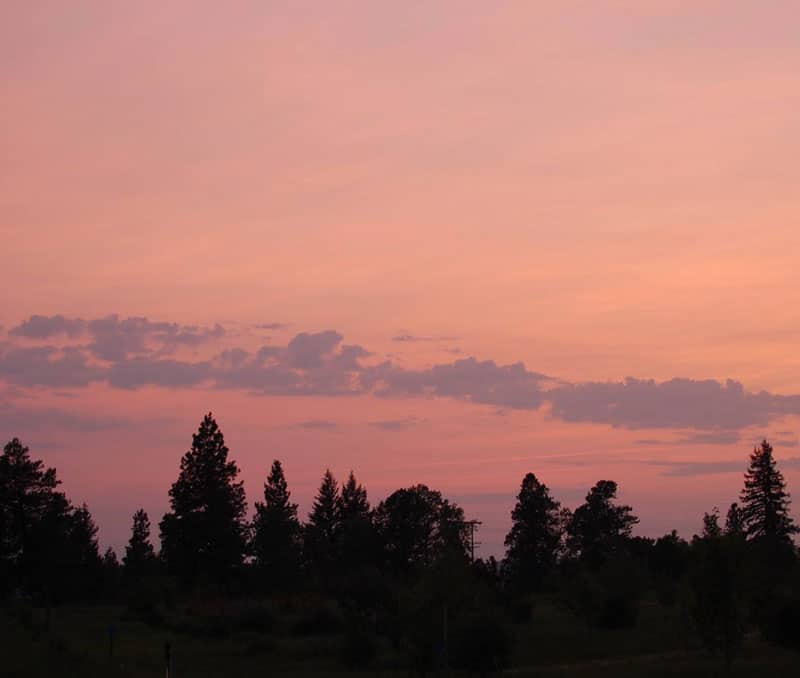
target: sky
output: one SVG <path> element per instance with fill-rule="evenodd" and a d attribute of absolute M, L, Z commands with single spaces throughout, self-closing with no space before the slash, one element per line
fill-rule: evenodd
<path fill-rule="evenodd" d="M 0 309 L 0 436 L 17 436 L 58 473 L 72 502 L 86 502 L 100 526 L 100 545 L 123 548 L 135 509 L 145 507 L 155 525 L 167 507 L 167 491 L 204 413 L 212 411 L 241 470 L 250 502 L 259 499 L 270 463 L 280 457 L 303 518 L 326 467 L 342 480 L 352 468 L 375 504 L 396 488 L 425 482 L 482 521 L 479 555 L 499 555 L 523 474 L 533 471 L 565 506 L 575 507 L 598 479 L 613 479 L 640 519 L 636 533 L 655 537 L 674 528 L 687 538 L 699 530 L 703 512 L 736 500 L 754 443 L 768 437 L 791 490 L 800 493 L 800 267 L 800 167 L 800 5 L 794 1 L 692 0 L 521 2 L 113 2 L 11 2 L 0 7 L 0 230 L 5 291 Z"/>

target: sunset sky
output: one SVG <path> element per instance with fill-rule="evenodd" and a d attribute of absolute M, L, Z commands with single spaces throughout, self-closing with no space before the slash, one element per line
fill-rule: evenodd
<path fill-rule="evenodd" d="M 522 475 L 532 470 L 566 506 L 574 507 L 598 479 L 612 478 L 641 519 L 637 533 L 655 537 L 675 527 L 687 538 L 700 529 L 701 513 L 736 500 L 752 445 L 767 436 L 800 510 L 800 3 L 732 0 L 545 2 L 11 2 L 0 7 L 0 226 L 4 291 L 0 312 L 0 436 L 17 436 L 58 472 L 72 501 L 86 501 L 100 526 L 100 544 L 123 548 L 134 510 L 143 505 L 156 524 L 167 507 L 167 491 L 204 412 L 213 411 L 244 477 L 250 503 L 258 498 L 272 459 L 283 460 L 290 488 L 304 518 L 326 466 L 342 479 L 352 468 L 376 502 L 398 487 L 421 482 L 441 491 L 483 522 L 481 554 L 499 556 Z"/>

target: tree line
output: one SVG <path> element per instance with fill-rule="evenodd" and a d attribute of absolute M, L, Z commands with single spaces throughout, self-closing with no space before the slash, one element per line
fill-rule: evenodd
<path fill-rule="evenodd" d="M 769 443 L 764 440 L 751 454 L 739 500 L 729 506 L 723 523 L 716 507 L 703 516 L 700 532 L 687 542 L 674 531 L 657 539 L 632 536 L 637 519 L 632 507 L 617 502 L 617 484 L 611 480 L 598 480 L 575 511 L 564 508 L 533 472 L 522 479 L 505 542 L 505 558 L 472 559 L 469 526 L 462 508 L 423 484 L 397 490 L 373 507 L 352 471 L 342 485 L 327 469 L 306 522 L 301 522 L 279 459 L 273 462 L 249 521 L 244 486 L 217 422 L 206 414 L 181 460 L 178 477 L 169 489 L 169 509 L 158 524 L 160 551 L 153 546 L 151 521 L 143 508 L 134 512 L 130 538 L 120 564 L 112 548 L 100 555 L 95 524 L 86 505 L 74 506 L 60 489 L 55 469 L 47 468 L 16 437 L 5 445 L 0 463 L 0 593 L 6 599 L 25 597 L 47 606 L 75 600 L 124 600 L 131 613 L 156 624 L 176 598 L 196 594 L 222 601 L 254 596 L 291 597 L 313 592 L 337 602 L 347 613 L 351 661 L 368 661 L 373 636 L 383 635 L 406 647 L 411 667 L 422 670 L 444 660 L 487 668 L 502 666 L 510 652 L 510 624 L 531 618 L 535 596 L 554 596 L 591 626 L 615 628 L 635 625 L 641 596 L 653 591 L 664 606 L 680 606 L 702 643 L 731 664 L 750 625 L 778 644 L 800 647 L 799 563 L 792 537 L 799 531 L 790 514 L 790 499 Z M 453 641 L 449 646 L 438 628 L 439 610 L 451 611 Z"/>

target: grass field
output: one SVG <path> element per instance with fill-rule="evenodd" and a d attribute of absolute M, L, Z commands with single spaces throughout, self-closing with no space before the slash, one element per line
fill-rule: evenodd
<path fill-rule="evenodd" d="M 123 619 L 121 607 L 64 607 L 54 611 L 50 631 L 44 631 L 44 611 L 33 609 L 25 625 L 7 613 L 0 616 L 0 637 L 3 641 L 0 674 L 5 678 L 72 676 L 139 677 L 164 675 L 164 647 L 167 640 L 171 646 L 175 678 L 241 678 L 259 676 L 311 677 L 331 678 L 355 673 L 343 669 L 338 659 L 341 636 L 336 633 L 298 637 L 278 632 L 237 631 L 224 637 L 201 637 L 188 631 L 178 632 Z M 538 602 L 531 622 L 515 627 L 517 637 L 512 665 L 503 675 L 522 676 L 704 676 L 725 675 L 720 661 L 697 646 L 677 608 L 665 609 L 652 600 L 644 603 L 635 629 L 599 631 L 588 628 L 566 610 L 546 601 Z M 756 635 L 750 635 L 731 673 L 735 676 L 800 676 L 800 657 L 765 645 Z M 407 671 L 396 668 L 403 663 L 387 644 L 380 652 L 374 668 L 356 672 L 365 676 L 409 676 Z M 109 629 L 114 626 L 113 655 L 109 650 Z"/>

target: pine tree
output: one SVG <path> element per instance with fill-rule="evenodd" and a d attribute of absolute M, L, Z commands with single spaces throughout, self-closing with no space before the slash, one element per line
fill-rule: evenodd
<path fill-rule="evenodd" d="M 633 526 L 640 521 L 633 513 L 631 506 L 614 504 L 618 487 L 615 481 L 601 480 L 587 494 L 585 502 L 575 510 L 567 527 L 569 552 L 595 566 L 599 565 L 610 555 L 621 547 L 630 536 Z"/>
<path fill-rule="evenodd" d="M 255 502 L 252 548 L 256 566 L 262 571 L 267 588 L 285 588 L 293 583 L 296 578 L 299 565 L 299 544 L 300 526 L 297 516 L 297 504 L 291 502 L 291 497 L 280 460 L 274 460 L 270 472 L 264 485 L 264 502 Z"/>
<path fill-rule="evenodd" d="M 505 565 L 512 581 L 524 589 L 539 589 L 546 575 L 552 570 L 556 563 L 562 535 L 562 523 L 559 503 L 552 498 L 546 485 L 542 484 L 533 473 L 527 473 L 522 482 L 516 505 L 511 513 L 512 527 L 505 539 L 506 553 Z"/>
<path fill-rule="evenodd" d="M 745 483 L 741 495 L 741 521 L 747 538 L 753 540 L 762 540 L 772 543 L 791 543 L 791 536 L 799 531 L 789 513 L 790 499 L 783 476 L 777 467 L 773 454 L 773 447 L 764 439 L 760 445 L 755 447 L 750 457 L 749 467 L 745 475 Z"/>
<path fill-rule="evenodd" d="M 310 513 L 308 523 L 305 529 L 305 543 L 306 557 L 311 566 L 321 571 L 329 570 L 336 558 L 339 538 L 341 534 L 342 516 L 342 500 L 337 483 L 330 469 L 326 469 Z"/>
<path fill-rule="evenodd" d="M 347 482 L 342 486 L 341 497 L 341 515 L 343 521 L 355 519 L 368 519 L 370 508 L 367 498 L 367 493 L 365 488 L 357 483 L 353 472 L 351 469 Z"/>
<path fill-rule="evenodd" d="M 379 550 L 376 532 L 372 520 L 366 489 L 356 481 L 354 474 L 351 469 L 347 482 L 343 485 L 341 493 L 341 533 L 339 541 L 339 557 L 348 570 L 377 563 Z"/>
<path fill-rule="evenodd" d="M 53 468 L 45 468 L 42 461 L 31 459 L 28 447 L 23 445 L 17 437 L 5 444 L 0 460 L 0 590 L 17 587 L 30 591 L 46 590 L 54 594 L 64 586 L 71 561 L 71 535 L 74 525 L 73 508 L 63 493 L 56 490 L 60 483 Z"/>
<path fill-rule="evenodd" d="M 31 460 L 28 447 L 23 445 L 17 437 L 5 444 L 3 454 L 0 458 L 0 561 L 14 564 L 25 551 L 33 524 L 42 519 L 52 496 L 60 482 L 56 477 L 56 472 L 54 468 L 44 469 L 42 460 Z"/>
<path fill-rule="evenodd" d="M 150 539 L 151 528 L 148 514 L 141 508 L 134 513 L 130 539 L 126 547 L 123 562 L 125 576 L 129 578 L 135 578 L 143 576 L 152 569 L 156 561 L 155 551 Z"/>
<path fill-rule="evenodd" d="M 236 480 L 239 470 L 235 462 L 229 460 L 223 434 L 210 413 L 204 417 L 197 433 L 193 435 L 192 447 L 181 459 L 179 476 L 169 491 L 171 511 L 165 515 L 160 524 L 162 555 L 169 569 L 181 577 L 185 585 L 193 585 L 198 575 L 206 575 L 214 582 L 225 583 L 234 568 L 242 564 L 246 545 L 247 527 L 245 520 L 246 504 L 243 482 Z"/>

